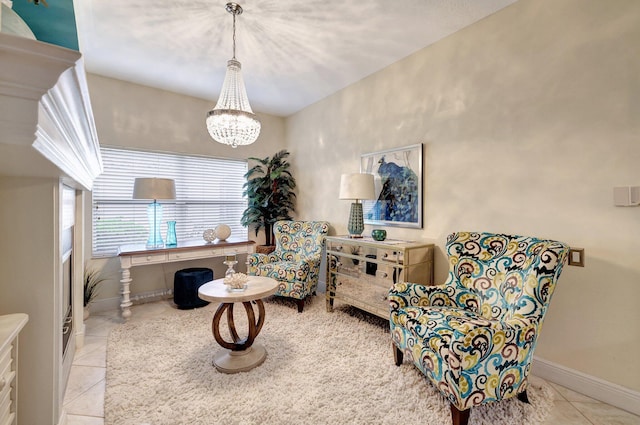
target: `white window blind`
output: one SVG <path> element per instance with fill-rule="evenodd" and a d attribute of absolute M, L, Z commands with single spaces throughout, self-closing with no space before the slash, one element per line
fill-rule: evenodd
<path fill-rule="evenodd" d="M 94 257 L 115 256 L 119 246 L 126 244 L 145 244 L 148 238 L 150 226 L 147 214 L 147 206 L 150 201 L 132 199 L 134 180 L 139 177 L 154 177 L 175 179 L 176 201 L 157 201 L 163 205 L 163 216 L 161 221 L 161 236 L 166 241 L 167 221 L 176 220 L 177 242 L 195 239 L 202 240 L 203 230 L 222 224 L 230 225 L 232 236 L 247 237 L 247 230 L 239 223 L 248 201 L 242 197 L 244 175 L 247 171 L 247 162 L 243 160 L 225 159 L 103 147 L 101 149 L 104 171 L 95 181 L 93 190 L 92 247 Z"/>

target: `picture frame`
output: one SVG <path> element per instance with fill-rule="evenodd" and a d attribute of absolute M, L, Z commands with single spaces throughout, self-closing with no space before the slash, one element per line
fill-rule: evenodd
<path fill-rule="evenodd" d="M 419 143 L 401 148 L 390 149 L 361 155 L 361 163 L 360 172 L 373 174 L 375 185 L 375 200 L 362 200 L 365 224 L 414 228 L 423 228 L 423 144 Z"/>

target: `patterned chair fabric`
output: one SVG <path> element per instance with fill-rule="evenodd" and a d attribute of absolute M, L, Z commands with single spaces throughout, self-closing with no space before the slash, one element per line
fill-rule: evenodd
<path fill-rule="evenodd" d="M 248 254 L 248 274 L 252 275 L 269 277 L 277 280 L 280 285 L 275 295 L 297 299 L 298 311 L 302 312 L 305 298 L 311 294 L 315 294 L 319 277 L 322 252 L 324 241 L 329 229 L 329 222 L 319 221 L 278 221 L 273 226 L 276 245 L 275 250 L 269 254 Z"/>
<path fill-rule="evenodd" d="M 404 354 L 415 364 L 451 403 L 454 423 L 466 423 L 471 407 L 516 396 L 526 402 L 527 380 L 537 339 L 557 281 L 567 258 L 569 247 L 560 242 L 529 237 L 500 234 L 460 232 L 448 236 L 446 245 L 449 267 L 448 280 L 441 286 L 425 286 L 409 283 L 396 283 L 390 291 L 390 326 L 396 364 L 401 365 Z"/>

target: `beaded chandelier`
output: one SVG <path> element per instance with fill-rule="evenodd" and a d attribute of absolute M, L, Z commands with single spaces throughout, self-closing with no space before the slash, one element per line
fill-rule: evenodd
<path fill-rule="evenodd" d="M 241 72 L 241 63 L 235 58 L 236 42 L 236 16 L 243 12 L 241 6 L 235 3 L 226 3 L 226 10 L 233 15 L 233 58 L 227 62 L 227 69 L 220 96 L 214 109 L 208 112 L 206 122 L 209 133 L 214 140 L 220 143 L 234 147 L 252 144 L 258 138 L 261 128 L 261 123 L 251 108 L 247 95 Z"/>

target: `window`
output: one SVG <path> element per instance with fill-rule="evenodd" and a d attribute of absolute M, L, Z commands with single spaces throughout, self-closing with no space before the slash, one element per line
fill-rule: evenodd
<path fill-rule="evenodd" d="M 161 221 L 161 236 L 166 239 L 167 221 L 175 220 L 178 242 L 193 239 L 202 240 L 203 231 L 223 223 L 230 226 L 232 235 L 246 237 L 247 231 L 240 223 L 241 217 L 247 206 L 247 200 L 242 195 L 245 174 L 247 170 L 247 161 L 227 159 L 102 147 L 101 151 L 104 171 L 94 182 L 92 209 L 92 249 L 94 257 L 115 256 L 119 246 L 126 244 L 145 244 L 149 234 L 150 224 L 147 215 L 147 206 L 150 201 L 132 199 L 134 180 L 138 177 L 174 178 L 176 187 L 176 201 L 157 201 L 163 205 L 163 215 Z"/>

